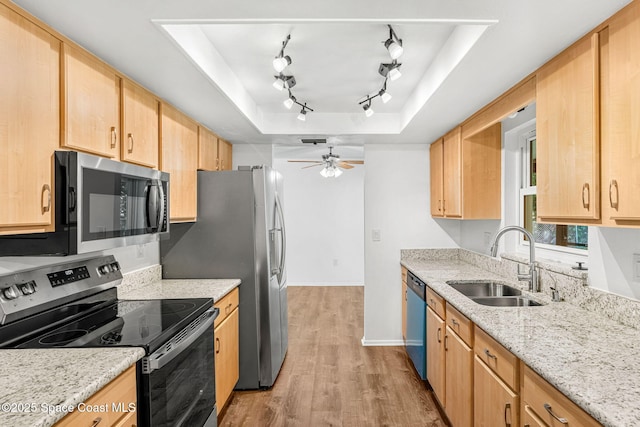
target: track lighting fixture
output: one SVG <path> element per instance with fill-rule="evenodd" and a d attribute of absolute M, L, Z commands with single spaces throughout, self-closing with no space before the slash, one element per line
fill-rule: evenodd
<path fill-rule="evenodd" d="M 379 95 L 382 101 L 382 102 L 386 104 L 392 97 L 389 93 L 386 92 L 386 82 L 387 82 L 386 78 L 384 84 L 382 88 L 378 93 L 378 97 Z"/>
<path fill-rule="evenodd" d="M 363 107 L 365 114 L 366 117 L 370 117 L 374 114 L 374 110 L 371 107 L 371 102 L 372 98 L 368 96 L 366 100 L 361 102 L 361 104 L 366 102 L 367 103 L 363 105 Z"/>
<path fill-rule="evenodd" d="M 393 81 L 397 80 L 401 75 L 399 69 L 402 64 L 397 62 L 397 60 L 393 60 L 392 63 L 381 63 L 378 71 L 380 75 Z"/>
<path fill-rule="evenodd" d="M 297 119 L 302 121 L 306 121 L 306 113 L 307 115 L 306 107 L 306 103 L 302 108 L 300 112 L 297 117 Z"/>
<path fill-rule="evenodd" d="M 273 87 L 280 91 L 286 89 L 290 89 L 296 85 L 296 81 L 294 76 L 286 76 L 281 73 L 278 75 L 273 77 L 276 79 L 273 84 Z"/>
<path fill-rule="evenodd" d="M 295 96 L 292 95 L 290 91 L 289 92 L 289 96 L 283 103 L 284 105 L 287 109 L 291 109 L 292 107 L 296 102 L 296 100 Z"/>
<path fill-rule="evenodd" d="M 290 39 L 290 33 L 282 43 L 283 45 L 277 57 L 273 61 L 273 66 L 275 70 L 279 73 L 285 69 L 289 65 L 293 62 L 290 57 L 284 55 L 284 50 L 288 43 Z"/>
<path fill-rule="evenodd" d="M 386 47 L 388 51 L 392 60 L 395 60 L 400 57 L 403 53 L 402 40 L 398 38 L 390 24 L 388 25 L 390 32 L 389 37 L 384 43 L 385 49 Z"/>

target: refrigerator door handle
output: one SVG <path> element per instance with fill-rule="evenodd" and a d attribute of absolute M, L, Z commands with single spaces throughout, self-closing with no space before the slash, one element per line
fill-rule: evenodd
<path fill-rule="evenodd" d="M 282 282 L 285 265 L 286 255 L 286 233 L 283 212 L 278 193 L 276 191 L 275 198 L 277 212 L 280 222 L 280 226 L 279 230 L 281 234 L 281 247 L 280 260 L 278 270 L 278 279 L 279 285 L 282 285 Z"/>

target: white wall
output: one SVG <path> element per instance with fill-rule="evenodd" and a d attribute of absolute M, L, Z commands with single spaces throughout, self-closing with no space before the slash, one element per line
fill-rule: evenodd
<path fill-rule="evenodd" d="M 285 220 L 287 228 L 287 278 L 289 286 L 304 285 L 364 285 L 364 186 L 365 166 L 358 166 L 346 171 L 338 178 L 324 178 L 319 174 L 321 167 L 302 169 L 307 164 L 301 163 L 290 163 L 283 159 L 275 159 L 273 167 L 284 176 L 284 200 Z"/>
<path fill-rule="evenodd" d="M 589 254 L 588 258 L 589 276 L 589 282 L 592 287 L 636 299 L 640 299 L 640 281 L 633 281 L 633 254 L 640 254 L 640 230 L 636 229 L 596 227 L 589 227 Z"/>
<path fill-rule="evenodd" d="M 272 166 L 273 162 L 273 146 L 270 144 L 243 144 L 237 143 L 233 145 L 232 151 L 233 160 L 232 158 L 233 170 L 236 170 L 238 166 L 244 166 L 265 165 Z"/>
<path fill-rule="evenodd" d="M 123 273 L 128 273 L 140 269 L 159 264 L 159 242 L 145 244 L 119 248 L 79 255 L 60 257 L 41 256 L 39 257 L 0 257 L 0 274 L 5 274 L 13 272 L 57 263 L 68 262 L 79 259 L 83 259 L 95 256 L 106 255 L 114 255 L 116 259 L 120 264 Z"/>
<path fill-rule="evenodd" d="M 367 144 L 365 148 L 365 265 L 364 332 L 363 345 L 401 345 L 401 304 L 400 249 L 422 248 L 458 247 L 455 241 L 460 239 L 460 222 L 451 220 L 433 220 L 430 215 L 429 153 L 427 145 L 398 145 L 394 144 L 376 145 Z M 380 241 L 372 241 L 372 230 L 380 230 Z"/>

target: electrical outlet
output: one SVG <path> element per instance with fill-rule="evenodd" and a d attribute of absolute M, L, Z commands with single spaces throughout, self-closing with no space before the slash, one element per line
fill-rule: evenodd
<path fill-rule="evenodd" d="M 636 282 L 640 282 L 640 254 L 633 254 L 633 281 Z"/>
<path fill-rule="evenodd" d="M 339 263 L 338 260 L 339 259 L 334 258 L 333 261 L 333 266 L 336 267 L 337 267 Z"/>
<path fill-rule="evenodd" d="M 375 241 L 381 241 L 381 233 L 380 229 L 373 229 L 372 232 L 372 240 Z"/>

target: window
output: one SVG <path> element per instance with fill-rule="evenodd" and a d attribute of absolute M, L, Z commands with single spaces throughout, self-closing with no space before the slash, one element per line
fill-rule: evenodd
<path fill-rule="evenodd" d="M 577 250 L 582 251 L 588 249 L 588 226 L 541 224 L 536 223 L 536 186 L 537 182 L 536 167 L 536 140 L 535 129 L 523 137 L 520 144 L 521 172 L 521 183 L 519 191 L 520 225 L 532 233 L 537 246 L 570 252 Z"/>

